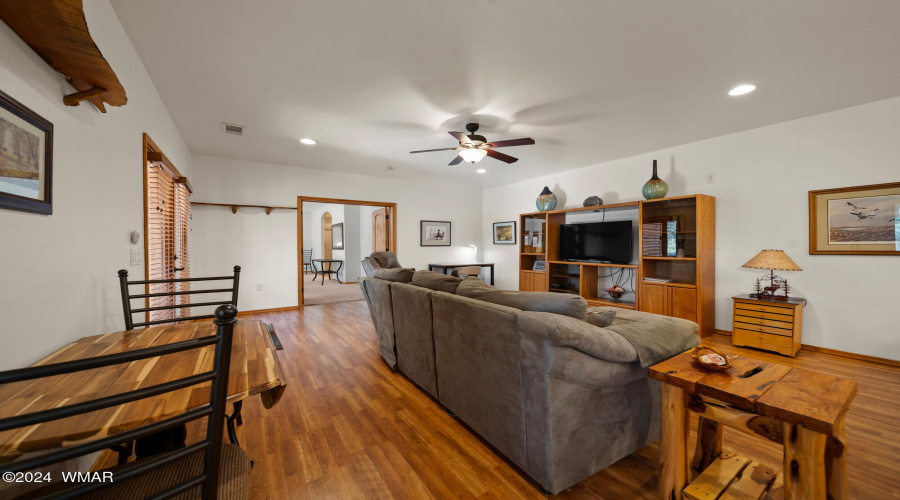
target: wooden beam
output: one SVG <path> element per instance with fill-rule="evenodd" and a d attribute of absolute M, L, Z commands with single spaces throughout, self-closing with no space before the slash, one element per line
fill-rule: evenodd
<path fill-rule="evenodd" d="M 662 413 L 661 418 L 661 431 L 659 443 L 659 465 L 658 492 L 657 498 L 669 500 L 680 500 L 682 496 L 682 491 L 688 483 L 689 474 L 688 465 L 688 445 L 690 417 L 685 406 L 685 395 L 684 390 L 669 384 L 660 384 Z"/>
<path fill-rule="evenodd" d="M 753 412 L 733 407 L 712 399 L 693 394 L 689 396 L 687 406 L 691 411 L 696 413 L 703 419 L 715 421 L 747 434 L 762 437 L 776 443 L 782 443 L 783 439 L 782 433 L 782 422 L 771 417 L 763 416 Z"/>

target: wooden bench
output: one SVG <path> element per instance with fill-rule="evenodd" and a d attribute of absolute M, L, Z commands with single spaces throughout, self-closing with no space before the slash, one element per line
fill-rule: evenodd
<path fill-rule="evenodd" d="M 649 376 L 661 382 L 661 426 L 658 498 L 663 499 L 730 499 L 790 498 L 803 499 L 848 499 L 847 452 L 844 437 L 844 417 L 857 391 L 857 382 L 805 370 L 739 356 L 732 356 L 733 367 L 726 372 L 713 372 L 696 365 L 688 351 L 649 368 Z M 783 470 L 777 471 L 740 455 L 723 451 L 723 425 L 784 445 Z M 690 411 L 699 415 L 696 449 L 692 461 L 688 462 Z"/>

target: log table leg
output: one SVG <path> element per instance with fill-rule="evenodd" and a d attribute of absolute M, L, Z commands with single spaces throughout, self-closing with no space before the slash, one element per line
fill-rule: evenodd
<path fill-rule="evenodd" d="M 849 498 L 849 489 L 847 463 L 847 451 L 846 442 L 844 436 L 844 420 L 842 419 L 835 427 L 833 437 L 827 439 L 826 444 L 826 454 L 825 459 L 827 490 L 828 498 L 836 500 L 844 500 Z"/>
<path fill-rule="evenodd" d="M 695 478 L 720 456 L 723 450 L 723 444 L 724 426 L 713 420 L 701 416 L 699 419 L 696 448 L 691 464 L 691 479 Z"/>
<path fill-rule="evenodd" d="M 688 447 L 690 418 L 685 403 L 685 394 L 682 389 L 668 384 L 661 384 L 661 432 L 659 449 L 660 457 L 659 461 L 658 496 L 659 500 L 682 500 L 682 491 L 688 483 Z"/>
<path fill-rule="evenodd" d="M 801 425 L 793 425 L 785 422 L 784 427 L 784 497 L 802 500 L 825 500 L 827 492 L 825 465 L 825 457 L 827 436 L 805 428 Z"/>

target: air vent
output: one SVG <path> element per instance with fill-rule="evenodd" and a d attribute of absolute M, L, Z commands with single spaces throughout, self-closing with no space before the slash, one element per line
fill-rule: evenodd
<path fill-rule="evenodd" d="M 224 132 L 227 133 L 237 135 L 242 135 L 245 128 L 245 126 L 227 123 L 222 122 L 222 127 Z"/>

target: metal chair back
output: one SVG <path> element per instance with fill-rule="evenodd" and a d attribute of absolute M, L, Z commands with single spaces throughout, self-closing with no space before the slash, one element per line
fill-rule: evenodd
<path fill-rule="evenodd" d="M 212 381 L 210 404 L 157 422 L 81 444 L 67 446 L 54 451 L 0 465 L 0 474 L 23 472 L 65 461 L 158 433 L 203 418 L 207 419 L 206 439 L 165 455 L 159 455 L 131 468 L 117 473 L 113 482 L 89 482 L 52 495 L 55 500 L 78 498 L 150 472 L 187 456 L 201 451 L 205 452 L 203 472 L 158 494 L 153 498 L 170 498 L 199 486 L 203 500 L 211 500 L 217 498 L 223 430 L 234 325 L 236 321 L 237 308 L 230 304 L 218 307 L 215 312 L 216 334 L 165 345 L 71 361 L 0 372 L 0 384 L 8 384 L 94 369 L 196 349 L 215 345 L 213 370 L 144 388 L 45 410 L 0 419 L 0 432 L 11 430 L 100 410 L 167 393 Z"/>
<path fill-rule="evenodd" d="M 167 323 L 214 318 L 214 315 L 203 315 L 171 318 L 138 322 L 133 322 L 133 314 L 164 310 L 209 306 L 230 305 L 237 307 L 241 266 L 234 266 L 232 276 L 172 279 L 128 281 L 128 271 L 123 269 L 118 271 L 124 314 L 126 330 L 131 330 L 138 327 Z M 232 294 L 230 300 L 195 303 L 187 303 L 152 307 L 132 308 L 131 299 L 163 297 L 209 293 L 228 293 Z M 170 292 L 131 294 L 129 286 L 168 283 L 181 283 L 220 280 L 232 280 L 231 287 L 227 288 L 176 291 Z"/>

